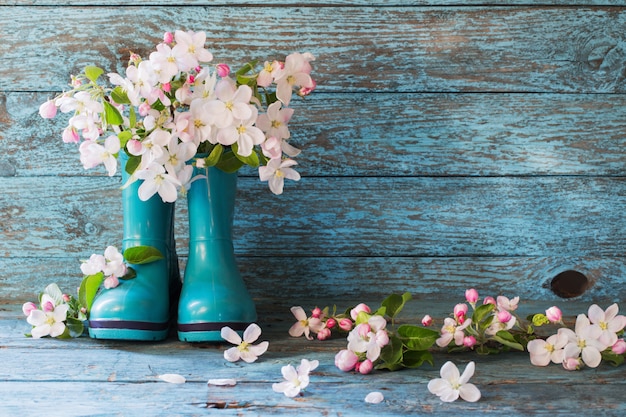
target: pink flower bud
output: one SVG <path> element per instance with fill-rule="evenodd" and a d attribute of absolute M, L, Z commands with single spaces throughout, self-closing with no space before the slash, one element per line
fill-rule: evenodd
<path fill-rule="evenodd" d="M 365 337 L 366 339 L 371 331 L 371 328 L 369 324 L 365 323 L 358 325 L 356 329 L 360 337 L 365 339 Z"/>
<path fill-rule="evenodd" d="M 473 289 L 467 289 L 465 292 L 465 297 L 468 302 L 472 304 L 472 305 L 476 303 L 478 299 L 478 294 L 477 290 L 472 288 Z"/>
<path fill-rule="evenodd" d="M 62 297 L 63 299 L 66 303 L 70 301 L 71 297 L 67 294 L 62 294 Z"/>
<path fill-rule="evenodd" d="M 134 53 L 131 53 L 129 59 L 130 63 L 137 65 L 141 62 L 141 58 L 138 54 Z"/>
<path fill-rule="evenodd" d="M 42 118 L 51 119 L 55 117 L 57 112 L 57 108 L 54 101 L 53 100 L 49 100 L 40 105 L 39 110 L 39 114 Z"/>
<path fill-rule="evenodd" d="M 465 321 L 466 317 L 465 315 L 461 315 L 457 317 L 457 321 L 459 324 L 463 324 Z"/>
<path fill-rule="evenodd" d="M 362 362 L 356 364 L 355 369 L 355 370 L 364 375 L 369 374 L 373 369 L 373 363 L 371 360 L 367 359 Z"/>
<path fill-rule="evenodd" d="M 169 83 L 163 83 L 161 86 L 162 90 L 165 92 L 170 92 L 171 90 L 171 83 L 167 82 Z"/>
<path fill-rule="evenodd" d="M 371 313 L 371 309 L 365 304 L 364 303 L 360 303 L 355 307 L 351 310 L 350 314 L 353 320 L 356 320 L 357 316 L 361 312 Z"/>
<path fill-rule="evenodd" d="M 142 102 L 138 107 L 139 114 L 143 117 L 147 116 L 148 115 L 151 108 L 150 104 L 146 102 Z"/>
<path fill-rule="evenodd" d="M 80 141 L 80 137 L 77 131 L 72 127 L 68 127 L 63 130 L 62 135 L 62 139 L 64 143 L 77 143 Z"/>
<path fill-rule="evenodd" d="M 571 358 L 565 358 L 563 361 L 563 367 L 567 370 L 579 370 L 581 366 L 581 363 L 580 358 L 569 357 Z"/>
<path fill-rule="evenodd" d="M 32 302 L 27 302 L 23 304 L 22 309 L 23 313 L 25 316 L 29 316 L 32 311 L 37 310 L 37 306 Z"/>
<path fill-rule="evenodd" d="M 337 353 L 335 357 L 335 363 L 336 367 L 345 372 L 349 372 L 349 371 L 353 370 L 358 362 L 358 356 L 353 352 L 349 350 L 345 349 Z"/>
<path fill-rule="evenodd" d="M 511 320 L 512 316 L 510 312 L 506 310 L 500 310 L 497 314 L 497 318 L 500 323 L 507 323 Z"/>
<path fill-rule="evenodd" d="M 337 324 L 336 320 L 334 318 L 330 318 L 326 320 L 326 328 L 330 329 L 334 328 Z"/>
<path fill-rule="evenodd" d="M 325 340 L 331 337 L 331 331 L 330 329 L 325 327 L 325 328 L 320 329 L 318 333 L 317 334 L 317 339 L 320 340 Z"/>
<path fill-rule="evenodd" d="M 112 275 L 105 279 L 103 284 L 106 289 L 109 289 L 117 287 L 119 284 L 119 280 L 116 276 Z"/>
<path fill-rule="evenodd" d="M 618 339 L 615 343 L 611 348 L 612 352 L 619 355 L 626 353 L 626 340 L 622 339 Z"/>
<path fill-rule="evenodd" d="M 561 310 L 557 307 L 556 306 L 552 306 L 545 311 L 547 317 L 549 321 L 553 323 L 557 323 L 561 322 L 562 318 L 562 314 Z"/>
<path fill-rule="evenodd" d="M 170 32 L 165 32 L 163 37 L 163 41 L 167 44 L 171 44 L 174 40 L 174 35 Z"/>
<path fill-rule="evenodd" d="M 309 86 L 305 86 L 301 87 L 298 93 L 298 95 L 303 97 L 307 95 L 308 95 L 315 90 L 316 86 L 316 82 L 313 80 L 312 79 L 312 84 Z"/>
<path fill-rule="evenodd" d="M 483 305 L 490 304 L 497 305 L 496 301 L 493 297 L 489 296 L 486 296 L 483 301 Z"/>
<path fill-rule="evenodd" d="M 322 310 L 318 307 L 317 307 L 312 310 L 312 317 L 315 318 L 321 318 L 322 314 L 323 314 Z"/>
<path fill-rule="evenodd" d="M 347 318 L 344 318 L 339 321 L 339 326 L 342 330 L 347 331 L 351 331 L 353 327 L 353 321 Z"/>
<path fill-rule="evenodd" d="M 193 84 L 195 81 L 195 77 L 193 75 L 189 74 L 187 78 L 187 83 L 189 84 Z"/>
<path fill-rule="evenodd" d="M 465 316 L 468 311 L 468 307 L 467 304 L 462 303 L 458 303 L 454 308 L 454 316 L 457 317 Z"/>
<path fill-rule="evenodd" d="M 226 64 L 221 63 L 216 66 L 216 70 L 219 77 L 227 77 L 230 73 L 230 67 Z"/>
<path fill-rule="evenodd" d="M 463 346 L 467 347 L 468 348 L 472 348 L 476 343 L 476 339 L 474 336 L 470 335 L 471 336 L 465 336 L 463 339 Z"/>
<path fill-rule="evenodd" d="M 42 310 L 45 312 L 50 312 L 54 311 L 55 307 L 53 302 L 49 301 L 42 303 Z"/>
<path fill-rule="evenodd" d="M 422 319 L 421 321 L 422 325 L 427 327 L 432 325 L 433 323 L 433 318 L 429 315 L 425 315 Z"/>

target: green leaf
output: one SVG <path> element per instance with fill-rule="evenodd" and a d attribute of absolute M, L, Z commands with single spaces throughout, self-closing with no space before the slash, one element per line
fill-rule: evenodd
<path fill-rule="evenodd" d="M 104 70 L 96 66 L 87 66 L 84 71 L 85 75 L 90 81 L 95 82 L 104 72 Z"/>
<path fill-rule="evenodd" d="M 128 263 L 137 265 L 150 263 L 157 261 L 164 258 L 163 254 L 156 248 L 151 246 L 134 246 L 136 247 L 127 248 L 123 253 L 124 258 Z"/>
<path fill-rule="evenodd" d="M 608 349 L 602 352 L 601 351 L 602 359 L 610 363 L 614 366 L 618 366 L 624 363 L 625 359 L 623 355 L 616 354 L 609 349 Z"/>
<path fill-rule="evenodd" d="M 407 292 L 403 294 L 392 294 L 382 301 L 382 306 L 386 307 L 386 313 L 389 317 L 393 318 L 403 309 L 406 302 L 412 298 L 411 294 Z"/>
<path fill-rule="evenodd" d="M 81 283 L 79 290 L 79 301 L 82 306 L 86 308 L 88 314 L 90 310 L 94 299 L 104 279 L 104 274 L 100 272 L 96 274 L 84 277 Z"/>
<path fill-rule="evenodd" d="M 133 279 L 137 277 L 137 272 L 131 267 L 129 267 L 127 268 L 127 272 L 123 277 L 119 277 L 124 280 L 129 280 Z"/>
<path fill-rule="evenodd" d="M 238 151 L 238 147 L 237 143 L 233 143 L 231 146 L 233 154 L 241 161 L 246 164 L 250 166 L 255 168 L 259 166 L 259 158 L 257 154 L 253 149 L 252 153 L 248 156 L 245 156 L 239 155 Z"/>
<path fill-rule="evenodd" d="M 428 362 L 431 366 L 434 365 L 433 361 L 433 357 L 432 353 L 426 350 L 409 350 L 404 352 L 403 359 L 403 363 L 405 367 L 410 368 L 416 368 L 422 366 L 424 362 Z"/>
<path fill-rule="evenodd" d="M 111 92 L 111 97 L 114 102 L 118 104 L 130 104 L 130 101 L 126 92 L 119 86 L 116 86 Z"/>
<path fill-rule="evenodd" d="M 208 167 L 214 166 L 218 164 L 225 148 L 222 145 L 218 143 L 213 148 L 205 160 L 205 165 Z"/>
<path fill-rule="evenodd" d="M 396 336 L 391 336 L 389 342 L 386 346 L 382 348 L 380 355 L 381 360 L 382 360 L 388 365 L 392 366 L 398 364 L 402 363 L 403 351 L 403 344 L 401 340 Z"/>
<path fill-rule="evenodd" d="M 123 118 L 119 111 L 113 105 L 106 101 L 103 101 L 105 114 L 105 118 L 107 123 L 111 125 L 123 125 Z"/>
<path fill-rule="evenodd" d="M 243 75 L 251 71 L 254 71 L 255 66 L 258 64 L 258 60 L 254 60 L 244 64 L 237 72 L 236 70 L 236 75 L 239 76 Z"/>
<path fill-rule="evenodd" d="M 407 347 L 409 350 L 427 350 L 432 347 L 439 336 L 439 332 L 431 329 L 413 325 L 403 325 L 398 328 L 397 332 L 399 337 Z"/>
<path fill-rule="evenodd" d="M 141 157 L 139 156 L 135 156 L 129 155 L 129 157 L 125 165 L 125 171 L 130 175 L 132 175 L 141 163 Z"/>
<path fill-rule="evenodd" d="M 128 130 L 126 130 L 121 132 L 117 135 L 120 141 L 120 144 L 121 148 L 124 148 L 129 140 L 132 138 L 132 132 Z"/>
<path fill-rule="evenodd" d="M 493 311 L 495 307 L 495 305 L 491 304 L 484 304 L 476 308 L 472 316 L 472 321 L 477 324 L 479 323 Z"/>
<path fill-rule="evenodd" d="M 492 338 L 496 341 L 500 343 L 505 346 L 507 346 L 520 351 L 525 351 L 522 345 L 516 341 L 512 334 L 505 330 L 501 330 L 496 333 Z"/>
<path fill-rule="evenodd" d="M 135 110 L 133 106 L 130 106 L 129 109 L 129 122 L 130 128 L 134 128 L 136 124 L 137 120 L 136 114 Z"/>
<path fill-rule="evenodd" d="M 240 160 L 231 152 L 224 152 L 218 164 L 214 165 L 218 168 L 227 173 L 235 173 L 245 164 Z"/>
<path fill-rule="evenodd" d="M 158 111 L 159 112 L 163 111 L 165 108 L 165 107 L 161 101 L 159 100 L 161 99 L 157 99 L 151 106 L 151 108 Z"/>
<path fill-rule="evenodd" d="M 84 329 L 84 325 L 82 321 L 75 318 L 69 317 L 68 317 L 66 321 L 66 326 L 69 331 L 69 336 L 73 338 L 79 337 L 83 335 Z"/>

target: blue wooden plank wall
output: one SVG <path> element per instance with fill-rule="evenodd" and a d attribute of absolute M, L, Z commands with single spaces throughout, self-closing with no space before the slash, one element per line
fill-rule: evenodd
<path fill-rule="evenodd" d="M 120 72 L 130 50 L 145 55 L 160 41 L 163 31 L 181 29 L 207 32 L 209 46 L 217 60 L 237 64 L 256 58 L 279 58 L 293 51 L 312 51 L 318 90 L 300 106 L 291 125 L 293 141 L 303 149 L 299 169 L 304 178 L 298 183 L 289 183 L 283 196 L 274 197 L 250 170 L 241 173 L 234 241 L 244 277 L 259 306 L 270 308 L 279 298 L 314 305 L 317 299 L 379 298 L 393 291 L 411 291 L 419 298 L 459 298 L 467 286 L 537 300 L 560 300 L 551 287 L 552 278 L 570 269 L 584 274 L 586 281 L 560 292 L 584 301 L 624 301 L 626 294 L 625 222 L 626 202 L 626 8 L 623 0 L 485 1 L 311 1 L 299 3 L 277 0 L 240 2 L 214 1 L 138 1 L 8 0 L 0 4 L 0 303 L 19 303 L 31 299 L 50 281 L 71 289 L 81 279 L 78 260 L 121 242 L 120 179 L 82 170 L 76 150 L 60 141 L 65 120 L 44 121 L 37 114 L 39 104 L 63 89 L 72 75 L 91 63 Z M 184 199 L 177 206 L 177 244 L 184 269 L 188 231 Z"/>

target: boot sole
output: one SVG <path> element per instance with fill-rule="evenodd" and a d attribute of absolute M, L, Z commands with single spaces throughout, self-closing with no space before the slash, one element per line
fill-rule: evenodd
<path fill-rule="evenodd" d="M 224 327 L 229 327 L 241 334 L 248 327 L 250 323 L 234 322 L 214 322 L 212 323 L 208 323 L 178 324 L 178 337 L 180 341 L 189 342 L 214 342 L 225 341 L 221 336 L 221 329 Z"/>
<path fill-rule="evenodd" d="M 153 341 L 159 341 L 167 338 L 169 331 L 169 323 L 154 323 L 126 321 L 89 321 L 89 334 L 91 338 L 99 339 L 122 340 Z"/>

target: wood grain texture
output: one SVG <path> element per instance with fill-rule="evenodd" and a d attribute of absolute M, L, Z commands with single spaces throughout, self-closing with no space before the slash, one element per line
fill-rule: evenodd
<path fill-rule="evenodd" d="M 621 232 L 626 201 L 626 178 L 548 177 L 480 177 L 400 178 L 333 178 L 304 179 L 289 189 L 290 195 L 276 198 L 251 178 L 240 181 L 234 236 L 238 252 L 247 255 L 289 256 L 311 254 L 322 256 L 543 256 L 623 255 L 626 242 Z M 116 178 L 48 177 L 36 184 L 29 178 L 13 177 L 4 180 L 6 191 L 0 195 L 0 252 L 10 256 L 38 256 L 43 250 L 49 256 L 61 256 L 65 253 L 85 254 L 94 248 L 121 241 L 120 190 Z M 185 229 L 186 215 L 184 204 L 178 204 L 178 236 L 184 244 L 187 235 Z"/>
<path fill-rule="evenodd" d="M 318 94 L 293 104 L 296 112 L 290 124 L 292 142 L 303 149 L 299 162 L 299 171 L 306 177 L 372 176 L 452 176 L 570 175 L 605 176 L 625 175 L 626 159 L 623 149 L 626 143 L 624 121 L 626 95 L 568 94 L 412 94 L 377 94 L 357 93 L 332 95 Z M 61 133 L 68 119 L 61 114 L 51 121 L 38 117 L 38 106 L 51 96 L 44 93 L 0 93 L 0 176 L 103 175 L 103 170 L 82 171 L 75 146 L 61 143 Z M 253 175 L 252 171 L 244 171 L 241 175 Z"/>
<path fill-rule="evenodd" d="M 63 89 L 72 73 L 76 73 L 89 64 L 97 64 L 109 71 L 120 71 L 130 49 L 145 56 L 160 39 L 163 30 L 181 28 L 205 30 L 216 61 L 228 60 L 233 66 L 255 58 L 279 58 L 293 51 L 311 51 L 319 58 L 315 70 L 320 92 L 368 91 L 383 92 L 441 91 L 594 92 L 610 93 L 624 92 L 624 74 L 626 11 L 619 7 L 342 7 L 272 7 L 255 9 L 253 21 L 248 8 L 130 6 L 124 7 L 49 7 L 3 6 L 2 15 L 10 18 L 11 25 L 4 25 L 0 47 L 0 91 L 55 91 Z M 29 77 L 22 76 L 23 68 L 29 68 Z M 139 17 L 145 24 L 138 26 L 134 23 Z"/>
<path fill-rule="evenodd" d="M 239 0 L 235 1 L 223 0 L 178 0 L 174 2 L 166 0 L 151 0 L 150 5 L 177 6 L 217 6 L 240 7 L 244 6 L 253 7 L 291 6 L 306 7 L 369 6 L 459 6 L 501 6 L 505 5 L 514 6 L 551 6 L 555 5 L 576 6 L 623 6 L 623 0 L 381 0 L 377 1 L 369 0 L 335 0 L 331 2 L 327 0 L 309 0 L 305 2 L 299 2 L 292 0 Z M 0 0 L 0 5 L 19 6 L 92 6 L 94 2 L 87 0 Z M 98 5 L 107 6 L 126 6 L 130 3 L 117 0 L 98 0 Z"/>
<path fill-rule="evenodd" d="M 334 355 L 345 346 L 345 339 L 339 337 L 323 342 L 289 338 L 286 332 L 294 319 L 274 309 L 273 320 L 261 323 L 264 330 L 261 339 L 271 342 L 269 351 L 253 364 L 229 363 L 223 359 L 224 344 L 185 344 L 171 339 L 155 344 L 99 341 L 85 338 L 65 342 L 53 340 L 34 340 L 16 336 L 16 331 L 27 327 L 14 311 L 5 312 L 0 320 L 0 336 L 2 340 L 3 366 L 0 370 L 0 411 L 7 415 L 45 412 L 50 415 L 50 401 L 66 416 L 108 414 L 112 411 L 123 414 L 180 415 L 205 415 L 208 406 L 229 405 L 218 412 L 227 415 L 334 415 L 350 416 L 376 415 L 383 416 L 406 415 L 499 415 L 522 416 L 544 415 L 621 416 L 625 409 L 620 394 L 624 388 L 623 369 L 603 365 L 594 370 L 568 372 L 557 366 L 542 368 L 531 366 L 526 353 L 514 353 L 485 357 L 470 353 L 450 355 L 435 351 L 435 365 L 392 373 L 381 371 L 365 376 L 343 373 L 334 366 Z M 445 405 L 427 391 L 427 382 L 437 377 L 439 368 L 448 359 L 463 367 L 470 360 L 476 361 L 476 372 L 471 381 L 479 387 L 483 396 L 478 403 L 457 402 Z M 288 363 L 298 364 L 302 358 L 319 360 L 320 366 L 311 375 L 311 382 L 304 396 L 290 399 L 271 391 L 271 384 L 281 380 L 280 368 Z M 160 381 L 157 374 L 178 373 L 188 379 L 184 385 L 173 385 Z M 238 384 L 230 389 L 206 385 L 209 378 L 235 378 Z M 362 400 L 371 390 L 384 392 L 385 402 L 377 405 L 367 405 Z M 89 401 L 77 401 L 69 395 L 58 395 L 61 388 L 66 392 L 80 392 Z M 416 319 L 411 310 L 402 316 L 409 322 Z M 441 306 L 440 302 L 429 302 L 423 308 Z M 38 364 L 36 371 L 23 361 L 27 356 L 29 364 Z M 553 389 L 557 385 L 568 389 Z M 57 379 L 64 374 L 63 382 Z M 505 358 L 507 366 L 501 366 Z"/>

